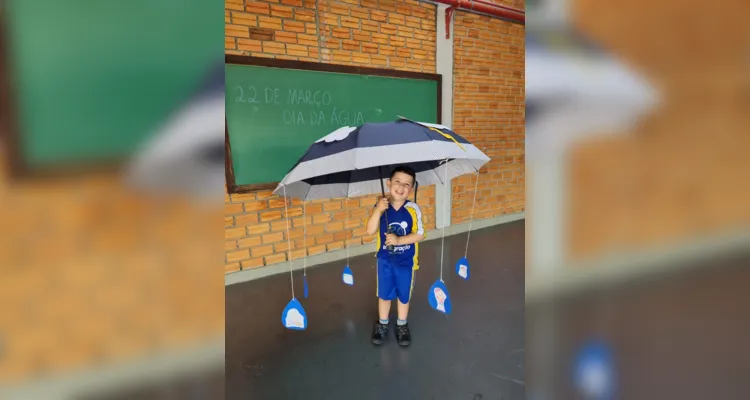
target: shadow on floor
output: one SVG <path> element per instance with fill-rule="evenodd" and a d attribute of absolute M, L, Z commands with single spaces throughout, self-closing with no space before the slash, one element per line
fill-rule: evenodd
<path fill-rule="evenodd" d="M 440 240 L 429 241 L 420 246 L 420 269 L 417 274 L 409 321 L 413 338 L 412 346 L 406 349 L 398 347 L 391 328 L 389 342 L 378 348 L 369 343 L 372 325 L 377 315 L 375 259 L 372 254 L 350 259 L 355 277 L 355 286 L 342 284 L 341 275 L 345 260 L 308 269 L 309 299 L 302 298 L 302 270 L 294 273 L 296 294 L 305 308 L 309 322 L 307 331 L 288 331 L 281 324 L 281 312 L 291 297 L 290 274 L 282 274 L 230 286 L 226 290 L 226 339 L 225 390 L 227 399 L 348 399 L 482 400 L 498 399 L 524 399 L 524 220 L 472 232 L 469 250 L 472 276 L 466 282 L 455 274 L 455 263 L 465 253 L 466 233 L 445 238 L 443 277 L 454 305 L 449 317 L 431 309 L 427 301 L 427 290 L 440 276 Z"/>

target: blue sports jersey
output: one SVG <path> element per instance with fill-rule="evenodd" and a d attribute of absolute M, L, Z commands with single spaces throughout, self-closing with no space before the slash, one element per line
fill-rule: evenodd
<path fill-rule="evenodd" d="M 377 258 L 386 259 L 390 262 L 399 266 L 411 267 L 415 270 L 418 269 L 418 243 L 395 246 L 393 256 L 387 249 L 385 244 L 386 236 L 389 226 L 393 233 L 400 237 L 413 233 L 417 233 L 421 235 L 425 235 L 422 219 L 422 215 L 420 209 L 416 203 L 408 201 L 397 211 L 390 204 L 380 219 L 378 241 L 378 245 Z"/>

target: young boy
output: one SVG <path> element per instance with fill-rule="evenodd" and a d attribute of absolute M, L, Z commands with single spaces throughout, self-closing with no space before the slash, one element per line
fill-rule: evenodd
<path fill-rule="evenodd" d="M 388 334 L 389 316 L 392 300 L 397 298 L 398 304 L 397 308 L 398 314 L 396 334 L 399 345 L 408 346 L 412 340 L 407 322 L 410 301 L 414 284 L 415 273 L 418 268 L 418 242 L 425 238 L 421 212 L 417 204 L 408 200 L 416 182 L 416 173 L 410 168 L 402 166 L 394 169 L 388 181 L 389 195 L 378 202 L 367 224 L 367 232 L 371 235 L 379 231 L 378 237 L 377 266 L 377 288 L 379 319 L 375 324 L 371 342 L 377 345 L 382 344 Z"/>

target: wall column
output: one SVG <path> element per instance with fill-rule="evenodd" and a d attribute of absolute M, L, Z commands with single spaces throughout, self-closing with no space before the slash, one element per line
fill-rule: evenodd
<path fill-rule="evenodd" d="M 453 106 L 453 70 L 454 60 L 452 23 L 450 38 L 446 40 L 446 23 L 445 16 L 448 6 L 444 4 L 437 4 L 436 33 L 436 72 L 442 76 L 442 107 L 441 111 L 442 117 L 442 125 L 452 128 Z M 445 191 L 445 186 L 440 184 L 436 185 L 436 205 L 435 209 L 436 219 L 436 228 L 446 227 L 451 225 L 451 211 L 452 206 L 451 201 L 451 181 L 447 181 L 448 191 L 447 197 Z M 447 216 L 444 212 L 444 208 L 448 209 Z"/>

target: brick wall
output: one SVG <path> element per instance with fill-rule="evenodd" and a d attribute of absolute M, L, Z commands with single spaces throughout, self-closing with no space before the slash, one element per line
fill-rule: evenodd
<path fill-rule="evenodd" d="M 651 248 L 680 242 L 695 235 L 712 234 L 750 225 L 750 191 L 746 183 L 750 181 L 750 161 L 745 152 L 750 145 L 748 107 L 750 103 L 750 78 L 747 73 L 747 52 L 750 29 L 740 17 L 750 12 L 748 3 L 738 2 L 711 9 L 700 8 L 696 2 L 678 7 L 656 7 L 643 14 L 644 1 L 603 3 L 589 0 L 575 2 L 576 18 L 581 27 L 608 48 L 641 69 L 662 91 L 665 106 L 646 118 L 626 136 L 587 143 L 576 149 L 571 158 L 570 216 L 568 249 L 572 259 L 591 258 L 607 253 Z"/>
<path fill-rule="evenodd" d="M 156 203 L 123 188 L 117 175 L 105 174 L 66 179 L 9 183 L 4 150 L 0 148 L 0 236 L 0 303 L 7 305 L 0 314 L 0 380 L 8 382 L 81 369 L 100 367 L 141 357 L 152 352 L 190 347 L 207 338 L 224 336 L 224 287 L 221 273 L 214 267 L 221 252 L 221 210 L 194 207 L 180 199 L 166 199 Z"/>
<path fill-rule="evenodd" d="M 497 19 L 458 11 L 455 16 L 454 31 L 454 130 L 487 152 L 492 159 L 480 172 L 474 218 L 489 218 L 505 214 L 525 211 L 524 102 L 524 77 L 525 69 L 524 26 Z M 471 217 L 475 176 L 465 176 L 454 180 L 452 199 L 452 223 L 466 222 Z M 514 6 L 511 1 L 503 5 Z"/>
<path fill-rule="evenodd" d="M 392 0 L 278 0 L 272 1 L 226 0 L 226 53 L 349 65 L 359 65 L 435 73 L 435 50 L 436 10 L 435 6 L 411 0 L 402 1 Z M 225 273 L 287 261 L 286 221 L 283 217 L 284 202 L 269 191 L 226 196 L 225 235 Z M 370 243 L 375 239 L 366 234 L 364 225 L 375 200 L 374 196 L 352 199 L 337 199 L 310 202 L 305 206 L 308 226 L 307 248 L 304 247 L 302 204 L 297 201 L 291 202 L 289 211 L 293 260 L 309 255 Z M 434 229 L 434 186 L 419 189 L 419 200 L 427 229 Z"/>

